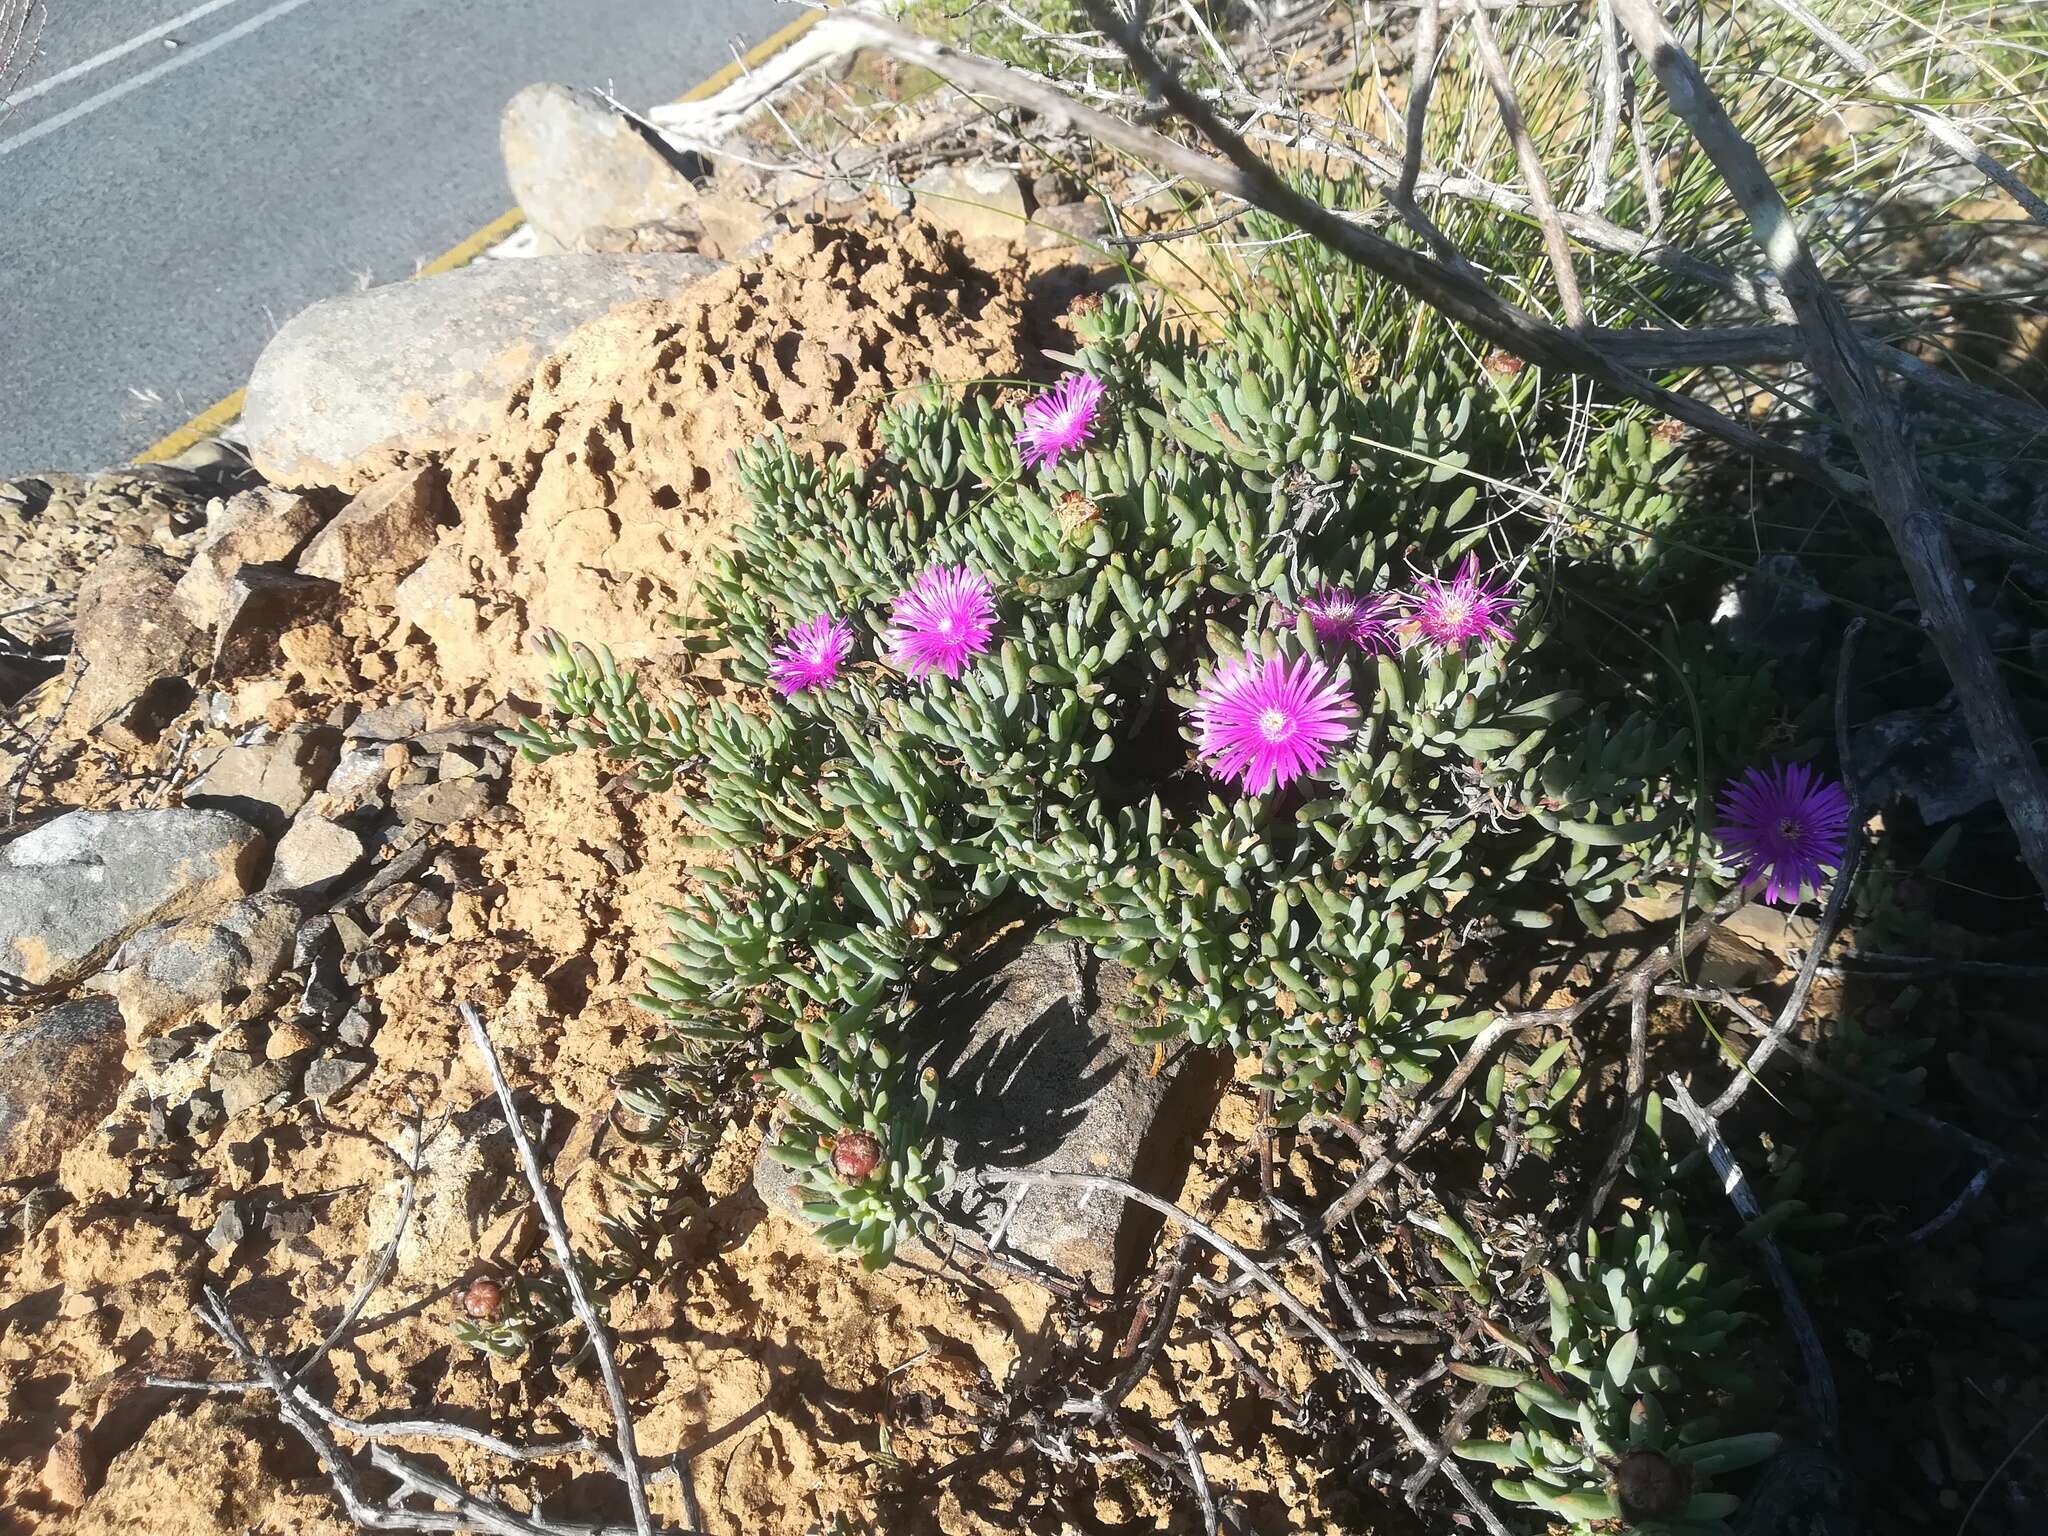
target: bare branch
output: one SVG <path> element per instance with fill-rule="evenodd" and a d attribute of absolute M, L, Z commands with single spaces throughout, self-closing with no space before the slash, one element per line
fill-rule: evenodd
<path fill-rule="evenodd" d="M 1799 1347 L 1804 1367 L 1802 1382 L 1804 1404 L 1820 1443 L 1831 1448 L 1838 1432 L 1839 1414 L 1834 1378 L 1811 1317 L 1775 1239 L 1766 1234 L 1756 1239 Z M 1742 1169 L 1727 1146 L 1712 1115 L 1696 1103 L 1683 1080 L 1674 1074 L 1666 1079 L 1676 1105 L 1696 1133 L 1739 1216 L 1747 1223 L 1758 1220 L 1763 1211 Z"/>
<path fill-rule="evenodd" d="M 1348 1350 L 1321 1318 L 1243 1250 L 1209 1226 L 1177 1206 L 1121 1179 L 1100 1175 L 1025 1170 L 992 1172 L 984 1178 L 997 1186 L 1042 1184 L 1109 1191 L 1157 1212 L 1223 1255 L 1308 1330 L 1375 1402 L 1415 1448 L 1426 1456 L 1435 1451 L 1435 1442 L 1416 1423 L 1373 1372 Z M 1508 1536 L 1506 1529 L 1460 1467 L 1446 1465 L 1442 1472 L 1493 1536 Z"/>
<path fill-rule="evenodd" d="M 610 1334 L 590 1295 L 563 1218 L 517 1110 L 513 1092 L 479 1012 L 469 1003 L 457 1007 L 491 1078 L 524 1173 L 548 1233 L 556 1261 L 576 1313 L 588 1335 L 614 1418 L 623 1481 L 639 1536 L 651 1536 L 654 1527 L 638 1457 L 634 1422 L 618 1369 Z"/>
<path fill-rule="evenodd" d="M 1529 195 L 1533 215 L 1538 222 L 1568 324 L 1575 327 L 1585 324 L 1584 302 L 1570 250 L 1540 155 L 1529 134 L 1514 87 L 1484 8 L 1474 8 L 1468 18 L 1477 56 L 1514 149 Z"/>

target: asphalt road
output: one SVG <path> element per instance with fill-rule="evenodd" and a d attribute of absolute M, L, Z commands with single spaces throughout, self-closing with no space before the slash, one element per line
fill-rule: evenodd
<path fill-rule="evenodd" d="M 604 87 L 635 106 L 670 100 L 802 13 L 775 0 L 48 0 L 40 52 L 0 111 L 0 480 L 38 469 L 92 470 L 123 461 L 242 385 L 265 340 L 301 307 L 337 292 L 405 277 L 511 207 L 497 152 L 499 110 L 517 88 L 541 79 Z"/>

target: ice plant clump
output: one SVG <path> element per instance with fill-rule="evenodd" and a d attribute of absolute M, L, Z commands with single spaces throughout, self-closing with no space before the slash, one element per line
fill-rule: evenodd
<path fill-rule="evenodd" d="M 897 663 L 914 679 L 936 672 L 957 679 L 969 660 L 989 650 L 995 626 L 994 587 L 987 577 L 967 567 L 935 565 L 923 572 L 895 601 L 891 625 L 891 645 Z"/>
<path fill-rule="evenodd" d="M 1412 614 L 1407 627 L 1424 641 L 1442 651 L 1461 649 L 1473 640 L 1512 640 L 1512 632 L 1504 620 L 1516 605 L 1505 582 L 1495 586 L 1480 576 L 1476 554 L 1468 554 L 1451 582 L 1429 577 L 1421 578 L 1409 599 Z"/>
<path fill-rule="evenodd" d="M 776 688 L 788 696 L 831 684 L 854 645 L 854 633 L 848 625 L 828 614 L 820 614 L 792 628 L 773 654 L 770 678 Z"/>
<path fill-rule="evenodd" d="M 1317 641 L 1331 648 L 1353 647 L 1363 652 L 1390 651 L 1393 647 L 1390 617 L 1394 602 L 1382 594 L 1362 595 L 1341 587 L 1326 585 L 1312 592 L 1300 602 L 1298 612 L 1308 617 Z"/>
<path fill-rule="evenodd" d="M 1201 755 L 1221 778 L 1237 780 L 1245 793 L 1258 794 L 1323 768 L 1334 745 L 1348 736 L 1358 712 L 1347 686 L 1318 661 L 1304 657 L 1291 665 L 1281 656 L 1262 661 L 1250 658 L 1220 668 L 1199 694 L 1195 714 Z"/>
<path fill-rule="evenodd" d="M 1069 374 L 1048 392 L 1027 404 L 1023 410 L 1023 426 L 1015 436 L 1025 467 L 1054 467 L 1062 456 L 1079 450 L 1088 442 L 1104 389 L 1103 383 L 1088 373 Z"/>
<path fill-rule="evenodd" d="M 1765 882 L 1765 900 L 1774 902 L 1785 896 L 1798 901 L 1804 888 L 1819 889 L 1823 873 L 1838 868 L 1846 843 L 1851 807 L 1842 785 L 1822 780 L 1809 765 L 1773 763 L 1769 767 L 1749 770 L 1726 789 L 1718 807 L 1722 822 L 1714 832 L 1731 857 L 1743 863 L 1743 884 Z"/>

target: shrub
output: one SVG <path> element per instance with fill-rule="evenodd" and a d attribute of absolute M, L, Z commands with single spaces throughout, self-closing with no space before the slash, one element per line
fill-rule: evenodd
<path fill-rule="evenodd" d="M 1120 294 L 1076 316 L 1083 348 L 1064 362 L 1103 386 L 1095 414 L 1055 397 L 1020 418 L 984 393 L 916 392 L 886 413 L 878 462 L 815 461 L 776 437 L 757 443 L 738 468 L 755 511 L 704 585 L 705 617 L 684 633 L 732 688 L 654 705 L 606 657 L 554 640 L 553 722 L 515 737 L 530 756 L 597 746 L 682 794 L 727 863 L 673 912 L 674 940 L 649 962 L 645 1003 L 671 1026 L 664 1074 L 635 1082 L 631 1107 L 662 1117 L 708 1102 L 738 1061 L 767 1070 L 789 1099 L 778 1155 L 799 1170 L 824 1236 L 882 1264 L 941 1182 L 928 1124 L 934 1085 L 910 1075 L 905 1005 L 920 974 L 953 965 L 958 936 L 989 908 L 1055 925 L 1136 974 L 1131 1021 L 1144 1039 L 1185 1038 L 1253 1058 L 1283 1118 L 1320 1105 L 1354 1116 L 1393 1084 L 1420 1083 L 1484 1020 L 1443 979 L 1463 939 L 1501 924 L 1589 923 L 1684 853 L 1693 743 L 1641 705 L 1640 679 L 1547 642 L 1571 599 L 1555 549 L 1565 530 L 1513 486 L 1558 478 L 1557 447 L 1573 421 L 1536 371 L 1417 342 L 1412 325 L 1357 339 L 1382 362 L 1366 388 L 1300 305 L 1247 306 L 1206 343 Z M 1653 486 L 1670 480 L 1671 449 L 1624 412 L 1601 430 L 1590 465 Z M 1655 497 L 1570 532 L 1577 546 L 1644 540 L 1672 508 Z M 899 665 L 912 621 L 944 626 L 954 612 L 982 643 L 942 646 Z M 1256 737 L 1277 686 L 1288 718 L 1313 728 L 1281 762 Z M 880 1159 L 857 1180 L 833 1170 L 845 1135 L 875 1137 Z"/>

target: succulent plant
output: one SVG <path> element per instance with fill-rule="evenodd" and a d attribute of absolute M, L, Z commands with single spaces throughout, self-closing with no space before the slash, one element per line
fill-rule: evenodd
<path fill-rule="evenodd" d="M 736 1070 L 765 1072 L 787 1100 L 778 1154 L 795 1166 L 828 1239 L 885 1262 L 942 1183 L 928 1128 L 930 1090 L 902 1060 L 911 987 L 950 962 L 948 940 L 997 901 L 1078 938 L 1137 973 L 1131 1020 L 1145 1039 L 1177 1037 L 1251 1057 L 1282 1118 L 1320 1106 L 1348 1112 L 1425 1082 L 1484 1021 L 1442 979 L 1462 936 L 1485 924 L 1597 923 L 1640 882 L 1673 869 L 1687 844 L 1693 747 L 1684 728 L 1640 708 L 1645 689 L 1548 642 L 1570 593 L 1537 572 L 1550 525 L 1490 488 L 1553 469 L 1550 444 L 1570 421 L 1535 369 L 1501 373 L 1450 346 L 1422 365 L 1395 316 L 1381 314 L 1369 373 L 1299 305 L 1246 306 L 1209 340 L 1181 331 L 1127 292 L 1082 315 L 1064 383 L 1026 422 L 987 392 L 913 391 L 883 415 L 875 463 L 806 456 L 776 435 L 754 444 L 737 467 L 754 514 L 707 575 L 682 640 L 720 681 L 656 706 L 608 655 L 549 636 L 554 716 L 510 735 L 531 758 L 586 746 L 679 793 L 715 859 L 671 915 L 673 940 L 648 962 L 643 1002 L 670 1026 L 662 1057 L 621 1085 L 628 1106 L 658 1124 L 713 1103 Z M 1311 679 L 1326 712 L 1276 788 L 1222 768 L 1211 698 L 1252 669 L 1284 691 Z M 1662 486 L 1675 471 L 1668 447 L 1617 416 L 1598 460 Z M 844 1137 L 874 1137 L 882 1161 L 859 1179 L 833 1170 Z M 1656 509 L 1633 503 L 1585 537 L 1637 537 Z M 1255 735 L 1278 716 L 1243 700 L 1235 729 Z M 905 612 L 930 630 L 906 653 Z"/>
<path fill-rule="evenodd" d="M 1676 1209 L 1656 1204 L 1624 1215 L 1607 1237 L 1589 1233 L 1584 1253 L 1572 1253 L 1562 1273 L 1548 1272 L 1550 1349 L 1527 1370 L 1454 1362 L 1454 1373 L 1510 1393 L 1516 1414 L 1501 1436 L 1458 1443 L 1455 1454 L 1496 1468 L 1495 1493 L 1569 1522 L 1576 1531 L 1619 1518 L 1640 1531 L 1699 1533 L 1723 1530 L 1740 1501 L 1711 1485 L 1716 1477 L 1768 1460 L 1781 1442 L 1770 1432 L 1729 1434 L 1716 1409 L 1750 1385 L 1724 1361 L 1727 1343 L 1749 1319 L 1734 1307 L 1748 1284 L 1741 1277 L 1719 1281 L 1691 1248 Z"/>

